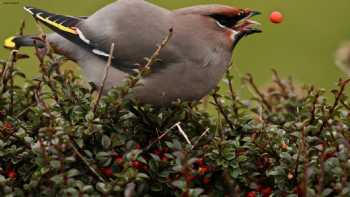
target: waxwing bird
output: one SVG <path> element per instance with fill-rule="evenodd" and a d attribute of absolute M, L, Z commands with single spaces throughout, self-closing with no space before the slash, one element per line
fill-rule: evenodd
<path fill-rule="evenodd" d="M 173 34 L 167 45 L 160 51 L 159 60 L 151 66 L 151 73 L 141 79 L 141 85 L 134 88 L 132 92 L 135 99 L 142 103 L 157 105 L 167 105 L 179 99 L 187 101 L 200 99 L 215 88 L 230 64 L 233 51 L 238 42 L 245 36 L 260 32 L 259 24 L 250 18 L 260 13 L 249 9 L 241 9 L 217 4 L 188 7 L 171 11 L 160 7 L 143 0 L 119 0 L 108 5 L 87 17 L 74 17 L 55 14 L 39 9 L 27 6 L 23 8 L 30 13 L 33 17 L 55 32 L 47 35 L 47 40 L 55 51 L 73 60 L 79 64 L 88 80 L 94 82 L 100 82 L 103 77 L 106 63 L 112 43 L 116 45 L 115 51 L 112 55 L 112 68 L 109 73 L 106 81 L 105 88 L 107 90 L 115 86 L 121 85 L 128 76 L 134 73 L 138 65 L 145 63 L 145 57 L 150 57 L 169 33 L 169 29 L 173 29 Z M 8 48 L 18 48 L 22 46 L 33 46 L 44 47 L 46 43 L 36 36 L 16 36 L 6 39 L 4 45 Z"/>

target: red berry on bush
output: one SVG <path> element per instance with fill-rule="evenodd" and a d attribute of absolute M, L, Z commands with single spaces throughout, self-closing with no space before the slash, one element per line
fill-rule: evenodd
<path fill-rule="evenodd" d="M 168 147 L 164 147 L 162 150 L 163 153 L 168 153 L 169 149 Z"/>
<path fill-rule="evenodd" d="M 204 175 L 209 172 L 209 167 L 207 166 L 203 166 L 199 167 L 198 171 L 200 175 Z"/>
<path fill-rule="evenodd" d="M 255 191 L 251 191 L 247 193 L 246 196 L 247 197 L 256 197 L 257 195 L 257 193 Z"/>
<path fill-rule="evenodd" d="M 105 168 L 101 168 L 100 171 L 102 174 L 108 177 L 112 177 L 113 175 L 113 169 L 111 167 L 107 167 Z"/>
<path fill-rule="evenodd" d="M 161 154 L 161 150 L 159 149 L 155 149 L 153 152 L 154 154 L 160 156 Z"/>
<path fill-rule="evenodd" d="M 186 179 L 187 182 L 191 182 L 198 178 L 197 176 L 191 175 L 186 175 L 185 179 Z"/>
<path fill-rule="evenodd" d="M 10 130 L 14 128 L 12 124 L 8 122 L 6 122 L 3 124 L 3 128 L 6 129 Z"/>
<path fill-rule="evenodd" d="M 208 185 L 210 182 L 210 178 L 209 177 L 205 177 L 203 180 L 203 184 Z"/>
<path fill-rule="evenodd" d="M 135 148 L 137 149 L 141 149 L 141 145 L 140 144 L 136 144 Z"/>
<path fill-rule="evenodd" d="M 162 156 L 161 159 L 162 161 L 166 162 L 170 159 L 166 156 Z"/>
<path fill-rule="evenodd" d="M 324 160 L 327 160 L 331 158 L 336 156 L 336 151 L 332 151 L 334 152 L 328 152 L 324 154 Z"/>
<path fill-rule="evenodd" d="M 136 169 L 142 169 L 143 168 L 143 164 L 139 161 L 135 160 L 136 161 L 132 161 L 131 166 Z"/>
<path fill-rule="evenodd" d="M 17 175 L 17 173 L 13 170 L 8 170 L 6 174 L 7 177 L 13 179 L 15 179 Z"/>
<path fill-rule="evenodd" d="M 197 164 L 200 166 L 206 165 L 205 164 L 204 160 L 205 159 L 201 158 L 197 160 L 196 163 Z"/>
<path fill-rule="evenodd" d="M 269 197 L 272 193 L 273 192 L 271 187 L 266 187 L 262 189 L 261 192 L 263 196 L 264 197 Z"/>
<path fill-rule="evenodd" d="M 117 156 L 116 156 L 114 161 L 115 161 L 116 164 L 121 165 L 122 165 L 124 161 L 123 156 L 119 155 Z"/>

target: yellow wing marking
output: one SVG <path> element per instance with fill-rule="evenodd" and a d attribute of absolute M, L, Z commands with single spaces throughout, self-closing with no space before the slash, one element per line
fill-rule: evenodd
<path fill-rule="evenodd" d="M 64 26 L 63 25 L 52 21 L 46 18 L 44 18 L 38 14 L 35 16 L 40 19 L 40 20 L 53 26 L 59 29 L 60 30 L 65 31 L 63 32 L 68 32 L 72 34 L 77 34 L 77 33 L 74 29 Z"/>

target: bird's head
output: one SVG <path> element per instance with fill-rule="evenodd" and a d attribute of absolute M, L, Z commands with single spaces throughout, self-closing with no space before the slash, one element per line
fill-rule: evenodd
<path fill-rule="evenodd" d="M 200 15 L 201 17 L 206 23 L 211 30 L 217 31 L 224 32 L 227 37 L 232 43 L 233 48 L 243 37 L 253 34 L 263 32 L 259 27 L 260 23 L 255 21 L 251 19 L 252 17 L 260 14 L 260 12 L 249 9 L 243 9 L 222 5 L 211 4 L 213 5 L 205 5 L 195 6 L 181 9 L 174 11 L 178 14 L 182 14 L 187 15 L 187 14 L 196 15 Z"/>

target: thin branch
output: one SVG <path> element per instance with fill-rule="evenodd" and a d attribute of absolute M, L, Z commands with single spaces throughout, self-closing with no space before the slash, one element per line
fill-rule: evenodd
<path fill-rule="evenodd" d="M 72 148 L 74 152 L 84 163 L 88 168 L 100 181 L 105 182 L 104 178 L 93 168 L 87 160 L 79 151 L 75 146 L 71 140 L 70 139 L 70 143 L 69 143 Z"/>
<path fill-rule="evenodd" d="M 20 30 L 19 31 L 19 35 L 22 36 L 24 35 L 24 31 L 25 27 L 26 24 L 24 18 L 21 22 Z"/>
<path fill-rule="evenodd" d="M 246 80 L 251 86 L 254 90 L 256 94 L 260 97 L 261 101 L 268 109 L 270 111 L 272 110 L 272 106 L 269 103 L 265 97 L 265 95 L 260 91 L 255 83 L 251 74 L 249 73 L 248 73 L 245 78 Z"/>
<path fill-rule="evenodd" d="M 12 52 L 11 50 L 11 55 L 8 64 L 8 76 L 10 79 L 10 103 L 9 114 L 12 115 L 13 115 L 14 101 L 14 81 L 13 76 L 12 74 L 14 70 L 14 66 L 16 62 L 16 56 L 18 52 L 18 50 L 13 50 Z"/>
<path fill-rule="evenodd" d="M 209 133 L 210 129 L 208 127 L 199 137 L 192 147 L 191 149 L 193 150 L 199 143 L 203 137 L 207 135 Z"/>
<path fill-rule="evenodd" d="M 173 126 L 168 129 L 161 135 L 155 140 L 153 141 L 147 146 L 146 150 L 149 150 L 153 145 L 161 140 L 167 135 L 176 127 L 177 127 L 178 123 L 179 124 L 181 123 L 179 122 L 173 125 Z"/>
<path fill-rule="evenodd" d="M 274 78 L 274 82 L 280 87 L 282 94 L 282 95 L 284 98 L 288 98 L 288 93 L 287 88 L 283 83 L 280 77 L 279 76 L 278 72 L 274 69 L 272 69 L 273 74 L 275 79 Z"/>
<path fill-rule="evenodd" d="M 167 44 L 170 40 L 173 34 L 173 28 L 170 28 L 169 31 L 169 33 L 166 37 L 161 43 L 151 57 L 149 58 L 147 62 L 144 66 L 148 71 L 152 65 L 156 62 L 158 57 L 159 57 L 161 51 Z"/>
<path fill-rule="evenodd" d="M 318 100 L 320 96 L 320 92 L 318 90 L 315 96 L 315 98 L 312 105 L 311 114 L 310 123 L 313 123 L 315 119 L 316 107 Z"/>
<path fill-rule="evenodd" d="M 350 79 L 347 80 L 343 80 L 345 81 L 340 80 L 339 84 L 340 88 L 341 89 L 337 92 L 335 100 L 333 105 L 329 112 L 328 116 L 324 119 L 322 124 L 318 132 L 319 135 L 324 129 L 327 126 L 328 122 L 332 117 L 338 105 L 341 100 L 342 95 L 343 96 L 345 89 L 347 85 L 350 81 Z M 334 138 L 333 134 L 334 133 L 330 132 L 332 136 L 332 138 Z"/>
<path fill-rule="evenodd" d="M 230 70 L 227 70 L 226 74 L 226 78 L 228 81 L 229 88 L 230 94 L 232 101 L 232 109 L 235 115 L 235 117 L 239 117 L 238 106 L 237 108 L 236 102 L 237 102 L 241 104 L 237 98 L 236 92 L 234 91 L 232 79 L 230 74 Z"/>
<path fill-rule="evenodd" d="M 182 134 L 186 141 L 191 147 L 191 150 L 193 146 L 187 135 L 183 129 L 181 127 L 180 123 L 177 123 L 176 125 L 178 129 L 178 130 L 180 133 L 181 134 Z"/>
<path fill-rule="evenodd" d="M 232 131 L 234 131 L 234 128 L 233 123 L 232 123 L 224 110 L 223 106 L 222 106 L 220 101 L 219 100 L 218 95 L 215 93 L 212 95 L 214 99 L 215 105 L 218 109 L 220 113 L 224 118 L 227 123 Z"/>
<path fill-rule="evenodd" d="M 105 67 L 105 69 L 103 79 L 100 86 L 97 99 L 93 107 L 93 114 L 95 114 L 101 98 L 106 82 L 112 62 L 112 58 L 114 53 L 115 47 L 115 43 L 112 43 L 111 46 L 109 55 L 107 63 Z"/>

